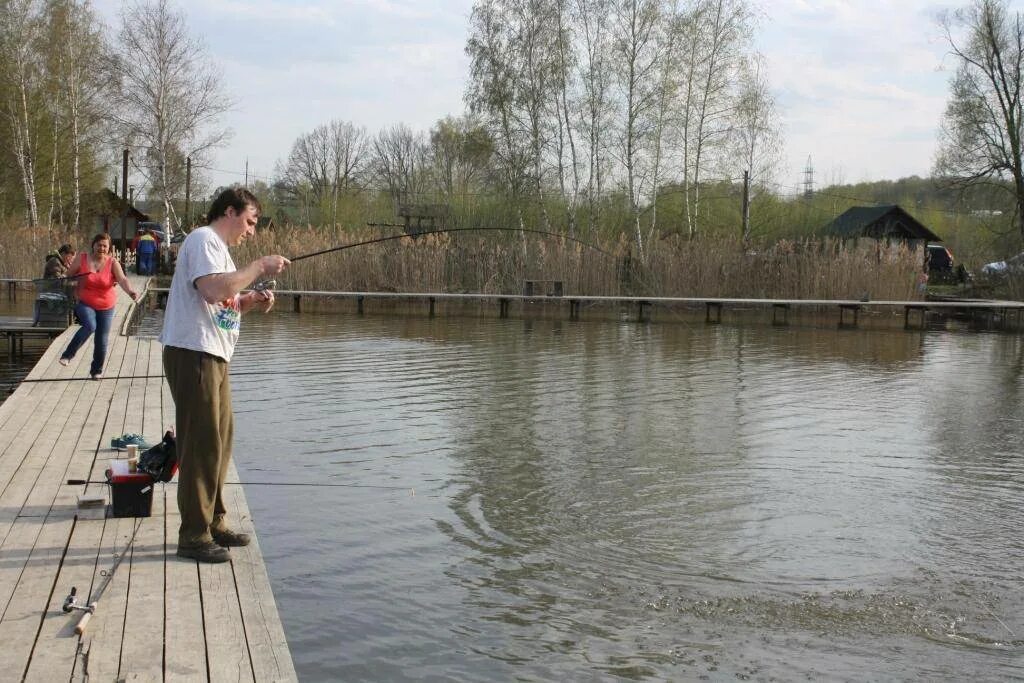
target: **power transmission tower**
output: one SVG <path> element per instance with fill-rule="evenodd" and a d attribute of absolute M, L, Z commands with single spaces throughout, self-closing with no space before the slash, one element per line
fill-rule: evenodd
<path fill-rule="evenodd" d="M 804 171 L 804 195 L 806 199 L 813 195 L 814 191 L 814 178 L 813 180 L 814 171 L 811 156 L 809 155 L 807 160 L 807 164 Z"/>

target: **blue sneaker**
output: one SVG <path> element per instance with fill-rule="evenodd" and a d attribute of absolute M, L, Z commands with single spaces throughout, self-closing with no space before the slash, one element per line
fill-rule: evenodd
<path fill-rule="evenodd" d="M 131 445 L 136 445 L 142 451 L 151 447 L 145 440 L 143 436 L 135 433 L 127 433 L 119 437 L 112 438 L 111 443 L 111 447 L 117 449 L 124 449 Z"/>

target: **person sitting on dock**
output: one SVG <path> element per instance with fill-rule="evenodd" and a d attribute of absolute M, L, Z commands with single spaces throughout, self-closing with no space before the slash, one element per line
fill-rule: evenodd
<path fill-rule="evenodd" d="M 65 243 L 60 246 L 57 251 L 47 255 L 43 276 L 44 279 L 51 279 L 62 278 L 66 276 L 71 263 L 75 259 L 76 252 L 73 246 L 69 243 Z"/>
<path fill-rule="evenodd" d="M 258 199 L 246 189 L 237 187 L 225 190 L 211 203 L 207 226 L 192 231 L 181 244 L 167 302 L 163 328 L 159 340 L 163 345 L 163 364 L 175 407 L 179 463 L 178 504 L 181 521 L 178 537 L 177 556 L 212 563 L 230 561 L 229 547 L 249 545 L 249 535 L 231 530 L 227 525 L 223 490 L 232 452 L 233 426 L 229 366 L 240 329 L 242 314 L 253 309 L 268 313 L 274 303 L 273 291 L 266 289 L 241 294 L 255 279 L 276 276 L 290 263 L 283 255 L 265 255 L 237 271 L 228 249 L 254 236 L 261 209 Z"/>

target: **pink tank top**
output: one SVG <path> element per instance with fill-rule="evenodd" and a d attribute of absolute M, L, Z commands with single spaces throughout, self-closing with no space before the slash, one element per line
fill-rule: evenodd
<path fill-rule="evenodd" d="M 113 258 L 108 258 L 104 266 L 97 272 L 90 271 L 89 258 L 85 256 L 79 268 L 79 273 L 89 273 L 80 277 L 77 294 L 80 301 L 95 310 L 105 310 L 115 307 L 117 295 L 114 289 L 116 282 L 112 270 Z"/>

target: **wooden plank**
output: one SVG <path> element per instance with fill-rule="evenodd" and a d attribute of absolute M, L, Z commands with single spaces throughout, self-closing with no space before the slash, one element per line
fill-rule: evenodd
<path fill-rule="evenodd" d="M 246 640 L 246 636 L 235 585 L 232 562 L 218 564 L 200 564 L 199 568 L 204 622 L 207 636 L 208 667 L 211 681 L 255 681 Z"/>
<path fill-rule="evenodd" d="M 165 518 L 167 541 L 166 586 L 165 641 L 165 682 L 207 680 L 207 633 L 201 605 L 200 579 L 198 562 L 179 558 L 175 555 L 180 518 L 176 502 L 177 483 L 173 482 L 166 486 L 166 496 Z M 210 638 L 219 639 L 221 634 L 211 633 Z M 235 647 L 241 647 L 241 643 L 234 643 Z"/>
<path fill-rule="evenodd" d="M 165 484 L 154 484 L 152 517 L 142 519 L 138 537 L 133 548 L 131 581 L 125 620 L 125 633 L 162 635 L 164 629 L 165 593 L 165 567 L 166 539 L 164 522 L 165 502 Z M 138 424 L 138 433 L 143 433 L 149 441 L 156 443 L 161 419 L 159 380 L 136 379 L 132 381 L 129 404 L 133 411 L 138 405 L 138 421 L 126 424 L 126 431 L 132 431 L 132 426 Z M 162 679 L 164 666 L 162 649 L 157 657 L 153 638 L 126 638 L 122 646 L 120 671 L 122 678 L 128 674 L 145 679 Z M 135 375 L 152 375 L 154 341 L 135 339 L 138 349 Z"/>
<path fill-rule="evenodd" d="M 113 681 L 119 678 L 120 653 L 124 636 L 125 614 L 130 578 L 132 569 L 129 555 L 118 564 L 119 558 L 132 551 L 129 545 L 132 541 L 137 520 L 133 518 L 108 518 L 105 523 L 96 570 L 90 590 L 88 601 L 97 601 L 97 609 L 82 638 L 84 655 L 87 659 L 79 675 L 88 676 L 88 680 Z"/>
<path fill-rule="evenodd" d="M 39 645 L 33 646 L 31 662 L 25 679 L 44 681 L 67 678 L 71 675 L 78 660 L 79 638 L 72 633 L 81 613 L 66 615 L 59 609 L 71 586 L 79 587 L 79 598 L 87 602 L 90 582 L 95 572 L 104 525 L 102 520 L 79 520 L 73 525 L 63 560 L 54 567 L 60 571 L 55 578 L 48 605 L 46 595 L 35 596 L 44 606 L 38 639 L 49 644 L 44 650 L 43 656 L 35 656 Z M 73 510 L 80 488 L 62 486 L 69 475 L 88 473 L 96 457 L 97 445 L 113 391 L 112 383 L 98 382 L 82 382 L 83 391 L 69 424 L 62 435 L 63 444 L 55 449 L 55 455 L 47 466 L 49 486 L 35 486 L 31 495 L 45 501 L 50 496 L 53 508 Z M 121 371 L 117 363 L 123 361 L 124 340 L 116 338 L 111 346 L 114 350 L 108 365 L 112 372 Z M 58 450 L 63 454 L 56 456 Z"/>
<path fill-rule="evenodd" d="M 239 601 L 241 607 L 246 636 L 256 681 L 296 681 L 297 677 L 275 602 L 255 531 L 242 486 L 230 486 L 228 509 L 237 516 L 236 529 L 252 535 L 252 543 L 244 548 L 233 548 L 231 552 Z"/>
<path fill-rule="evenodd" d="M 38 535 L 33 539 L 33 548 L 12 596 L 0 620 L 0 640 L 4 645 L 0 650 L 0 672 L 15 672 L 20 679 L 26 670 L 45 611 L 47 599 L 53 590 L 55 580 L 74 521 L 73 513 L 69 510 L 55 510 L 53 514 L 45 519 L 31 518 L 39 526 Z"/>

